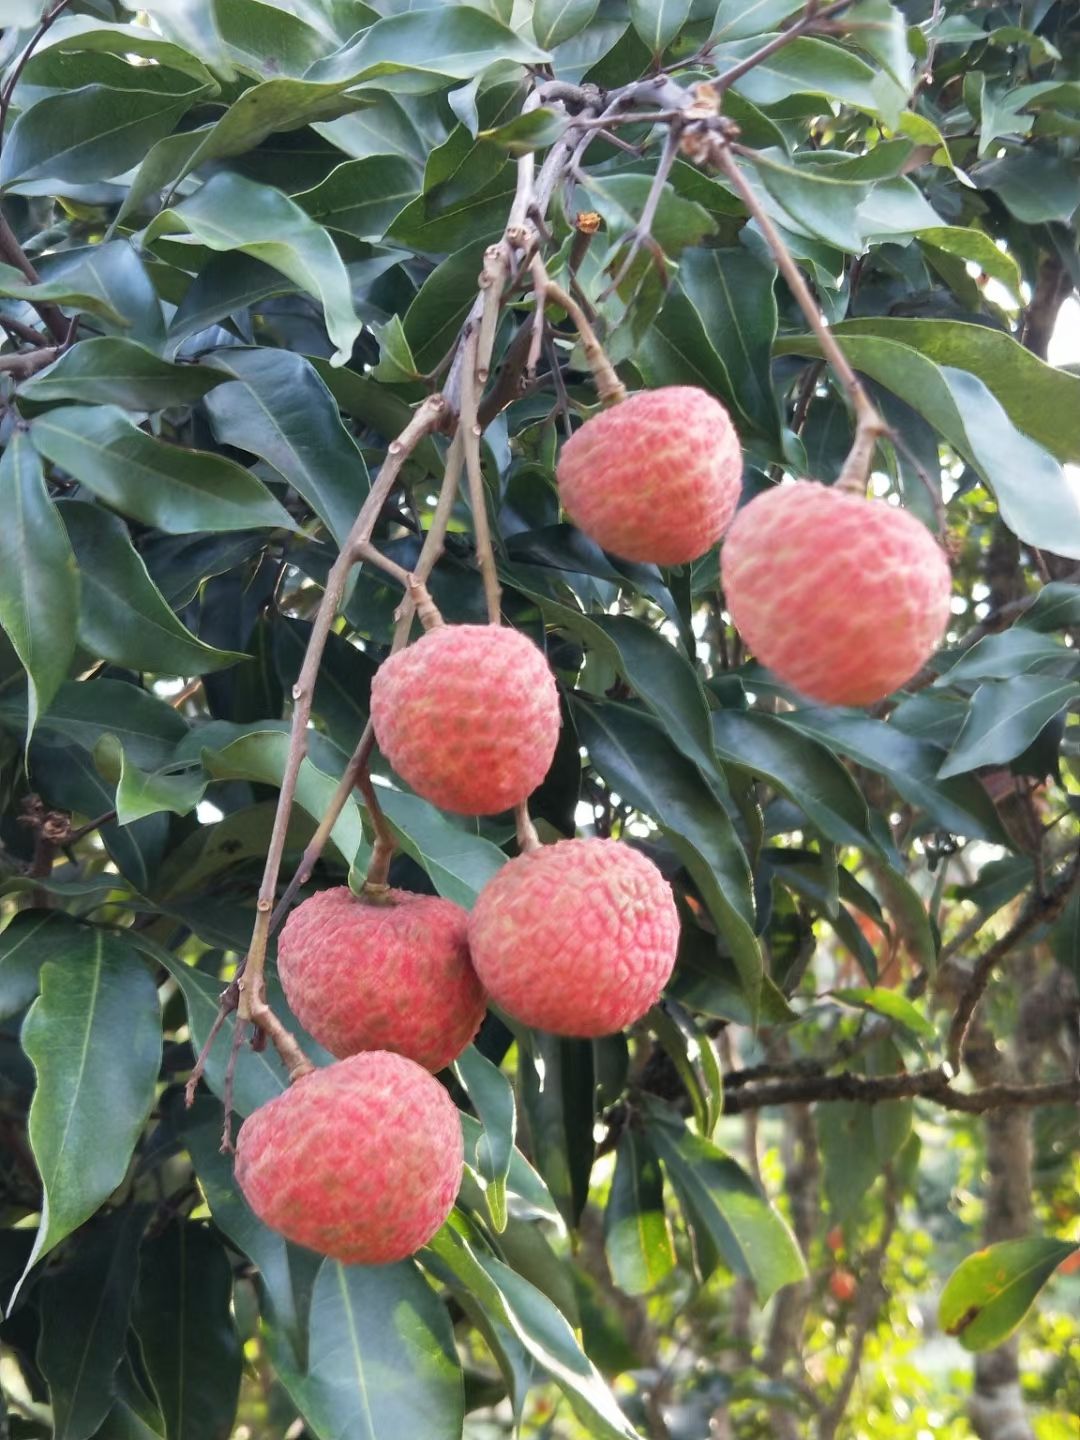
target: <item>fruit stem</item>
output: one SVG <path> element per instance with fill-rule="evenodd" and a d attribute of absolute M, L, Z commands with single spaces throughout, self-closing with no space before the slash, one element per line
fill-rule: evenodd
<path fill-rule="evenodd" d="M 733 157 L 732 150 L 753 158 L 753 152 L 741 146 L 724 143 L 715 152 L 716 162 L 758 225 L 789 288 L 820 345 L 823 356 L 844 387 L 856 416 L 856 437 L 836 483 L 864 495 L 877 438 L 891 434 L 889 428 L 877 411 L 827 323 L 791 253 Z"/>
<path fill-rule="evenodd" d="M 529 814 L 527 801 L 522 801 L 515 808 L 516 837 L 519 851 L 525 853 L 539 849 L 541 844 L 538 834 Z"/>
<path fill-rule="evenodd" d="M 593 376 L 601 403 L 607 405 L 619 403 L 627 397 L 625 389 L 582 308 L 575 299 L 551 279 L 539 255 L 534 255 L 530 263 L 537 293 L 566 311 L 578 331 L 585 357 Z"/>

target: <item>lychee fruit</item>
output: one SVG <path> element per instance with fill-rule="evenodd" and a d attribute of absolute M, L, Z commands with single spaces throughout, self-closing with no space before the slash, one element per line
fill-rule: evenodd
<path fill-rule="evenodd" d="M 560 725 L 558 693 L 553 674 L 539 648 L 517 630 L 493 625 L 446 625 L 429 630 L 417 642 L 387 659 L 376 673 L 371 689 L 371 716 L 380 750 L 398 775 L 420 795 L 441 809 L 462 814 L 493 814 L 508 810 L 524 800 L 543 780 L 554 756 Z"/>
<path fill-rule="evenodd" d="M 838 1269 L 831 1272 L 828 1283 L 830 1292 L 836 1300 L 843 1304 L 849 1303 L 855 1296 L 857 1289 L 857 1282 L 855 1276 L 849 1271 L 845 1269 Z"/>
<path fill-rule="evenodd" d="M 528 851 L 509 861 L 485 886 L 469 919 L 469 941 L 474 967 L 493 1001 L 511 1017 L 529 1026 L 564 1036 L 589 1037 L 613 1033 L 636 1021 L 656 1002 L 674 966 L 679 932 L 678 916 L 670 887 L 651 860 L 622 842 L 591 838 L 566 840 Z"/>
<path fill-rule="evenodd" d="M 951 579 L 946 556 L 923 524 L 910 514 L 881 501 L 811 482 L 798 482 L 761 493 L 738 514 L 725 541 L 721 558 L 724 595 L 732 618 L 755 657 L 786 684 L 813 699 L 830 704 L 859 706 L 884 698 L 912 677 L 932 654 L 942 636 L 950 614 Z"/>
<path fill-rule="evenodd" d="M 626 560 L 669 566 L 689 562 L 703 555 L 725 533 L 741 494 L 742 459 L 738 437 L 725 406 L 704 391 L 687 385 L 637 392 L 616 406 L 596 413 L 563 445 L 556 470 L 562 504 L 574 523 L 604 549 Z"/>
<path fill-rule="evenodd" d="M 426 1070 L 400 1055 L 372 1050 L 310 1073 L 245 1119 L 237 1140 L 236 1179 L 248 1203 L 260 1220 L 285 1238 L 346 1264 L 385 1264 L 401 1260 L 425 1245 L 442 1225 L 453 1207 L 463 1172 L 463 1139 L 458 1111 L 446 1091 Z"/>
<path fill-rule="evenodd" d="M 378 903 L 367 903 L 342 886 L 313 895 L 290 914 L 278 941 L 278 970 L 290 1009 L 313 1038 L 339 1059 L 367 1050 L 387 1050 L 403 1055 L 433 1072 L 456 1060 L 475 1035 L 485 1014 L 486 998 L 468 957 L 466 910 L 448 900 L 391 889 Z"/>

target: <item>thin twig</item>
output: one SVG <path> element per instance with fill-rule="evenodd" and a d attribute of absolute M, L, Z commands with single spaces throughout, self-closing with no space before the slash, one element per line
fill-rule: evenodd
<path fill-rule="evenodd" d="M 873 1105 L 900 1099 L 923 1098 L 947 1110 L 975 1114 L 1001 1109 L 1070 1103 L 1080 1100 L 1080 1077 L 1037 1085 L 995 1085 L 965 1092 L 951 1088 L 946 1068 L 876 1077 L 849 1072 L 823 1076 L 808 1076 L 746 1086 L 737 1090 L 725 1086 L 724 1114 L 737 1114 L 752 1108 L 780 1106 L 795 1102 L 808 1103 L 856 1102 Z"/>
<path fill-rule="evenodd" d="M 33 327 L 8 315 L 0 315 L 0 325 L 13 336 L 18 338 L 38 348 L 48 346 L 49 342 L 42 334 Z"/>
<path fill-rule="evenodd" d="M 501 592 L 489 523 L 480 451 L 481 428 L 478 421 L 477 371 L 480 340 L 484 332 L 483 327 L 467 341 L 462 376 L 462 403 L 460 426 L 463 442 L 477 558 L 482 577 L 489 623 L 498 625 L 501 620 Z M 485 302 L 485 319 L 489 311 L 497 311 L 499 298 L 489 291 Z"/>
<path fill-rule="evenodd" d="M 850 6 L 855 0 L 838 0 L 822 9 L 818 9 L 817 0 L 809 0 L 803 17 L 750 55 L 727 70 L 713 85 L 721 96 L 734 82 L 795 40 L 813 30 L 816 26 L 837 16 Z"/>
<path fill-rule="evenodd" d="M 566 311 L 578 332 L 586 360 L 594 377 L 598 394 L 603 404 L 620 403 L 625 397 L 625 388 L 608 358 L 582 308 L 577 301 L 552 280 L 539 256 L 534 256 L 531 265 L 537 290 L 543 292 L 546 298 Z"/>
<path fill-rule="evenodd" d="M 610 282 L 600 297 L 601 300 L 617 290 L 620 283 L 625 279 L 641 249 L 647 246 L 658 263 L 665 286 L 667 277 L 662 253 L 652 235 L 652 228 L 664 188 L 679 152 L 681 128 L 677 121 L 672 121 L 667 132 L 664 147 L 639 220 L 626 238 L 629 242 L 627 253 Z"/>

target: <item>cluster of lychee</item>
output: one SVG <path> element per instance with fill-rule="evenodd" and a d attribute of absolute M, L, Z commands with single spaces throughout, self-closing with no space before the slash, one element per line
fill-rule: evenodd
<path fill-rule="evenodd" d="M 675 964 L 679 922 L 670 887 L 651 860 L 620 840 L 572 839 L 524 850 L 487 882 L 471 914 L 447 900 L 394 890 L 357 897 L 344 887 L 317 894 L 296 908 L 279 936 L 278 968 L 286 996 L 301 1025 L 339 1061 L 304 1078 L 246 1119 L 238 1139 L 237 1179 L 255 1213 L 284 1236 L 345 1263 L 379 1264 L 401 1259 L 425 1245 L 451 1211 L 462 1174 L 463 1148 L 458 1111 L 435 1074 L 452 1063 L 476 1035 L 490 1001 L 518 1024 L 582 1038 L 615 1032 L 640 1019 L 658 998 Z M 669 566 L 696 560 L 725 535 L 722 582 L 730 614 L 758 658 L 794 689 L 829 703 L 864 704 L 887 695 L 922 665 L 941 636 L 949 611 L 950 576 L 942 551 L 918 520 L 886 504 L 806 482 L 776 488 L 751 500 L 734 520 L 743 482 L 740 443 L 725 408 L 701 390 L 672 387 L 637 394 L 589 419 L 563 447 L 557 473 L 563 505 L 578 527 L 617 558 Z M 498 626 L 438 625 L 382 665 L 371 688 L 372 721 L 381 751 L 401 779 L 440 809 L 474 816 L 500 813 L 522 804 L 548 773 L 560 731 L 560 709 L 554 677 L 540 649 L 522 633 Z"/>

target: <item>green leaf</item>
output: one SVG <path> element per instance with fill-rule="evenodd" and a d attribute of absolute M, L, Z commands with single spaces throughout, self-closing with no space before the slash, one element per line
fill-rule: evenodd
<path fill-rule="evenodd" d="M 439 894 L 467 908 L 471 907 L 484 884 L 505 861 L 506 857 L 495 844 L 449 819 L 422 798 L 397 791 L 380 790 L 380 800 L 402 849 L 426 870 Z"/>
<path fill-rule="evenodd" d="M 404 332 L 417 366 L 425 371 L 438 365 L 455 342 L 460 326 L 473 302 L 477 278 L 482 263 L 483 245 L 472 242 L 446 258 L 427 277 L 405 314 L 403 324 Z"/>
<path fill-rule="evenodd" d="M 849 41 L 876 60 L 885 73 L 905 96 L 910 94 L 912 87 L 912 59 L 908 49 L 906 17 L 888 0 L 860 0 L 844 15 L 844 30 Z"/>
<path fill-rule="evenodd" d="M 46 489 L 41 463 L 24 431 L 15 431 L 0 459 L 0 513 L 5 518 L 0 528 L 0 623 L 27 674 L 28 691 L 26 737 L 28 745 L 41 712 L 48 709 L 67 675 L 75 654 L 76 630 L 79 614 L 79 577 L 69 541 Z"/>
<path fill-rule="evenodd" d="M 207 777 L 200 767 L 187 767 L 176 774 L 166 769 L 148 773 L 133 765 L 124 753 L 121 743 L 110 734 L 102 736 L 95 748 L 94 759 L 99 771 L 116 786 L 116 816 L 120 825 L 129 825 L 148 815 L 165 811 L 184 816 L 194 810 L 206 787 Z"/>
<path fill-rule="evenodd" d="M 153 143 L 171 131 L 179 119 L 198 98 L 201 88 L 186 80 L 181 93 L 152 90 L 129 90 L 93 85 L 46 97 L 22 112 L 10 130 L 0 160 L 0 189 L 20 191 L 28 181 L 40 180 L 85 182 L 117 176 L 139 162 Z"/>
<path fill-rule="evenodd" d="M 1062 461 L 1080 461 L 1080 378 L 1045 363 L 1008 334 L 992 327 L 949 320 L 926 320 L 878 317 L 846 321 L 832 328 L 837 336 L 875 336 L 906 344 L 937 365 L 954 367 L 977 376 L 1002 406 L 1015 426 Z"/>
<path fill-rule="evenodd" d="M 485 1194 L 495 1230 L 501 1232 L 506 1228 L 507 1218 L 505 1197 L 506 1181 L 514 1148 L 516 1132 L 516 1113 L 513 1090 L 509 1081 L 498 1068 L 471 1044 L 456 1061 L 454 1068 L 483 1126 L 483 1132 L 469 1161 L 487 1183 Z"/>
<path fill-rule="evenodd" d="M 1021 298 L 1021 274 L 1016 261 L 1011 254 L 998 248 L 988 234 L 971 228 L 943 226 L 920 231 L 917 238 L 921 246 L 930 252 L 928 257 L 933 264 L 937 254 L 973 262 L 988 276 L 999 281 L 1014 297 Z M 956 323 L 932 321 L 931 325 Z M 1030 358 L 1032 352 L 1024 351 Z"/>
<path fill-rule="evenodd" d="M 53 743 L 68 742 L 90 751 L 104 733 L 115 734 L 134 763 L 147 767 L 159 766 L 171 757 L 176 745 L 188 732 L 188 724 L 179 713 L 164 701 L 127 682 L 99 677 L 83 682 L 65 682 L 60 688 L 49 710 L 39 721 L 39 735 Z M 4 696 L 0 698 L 0 722 L 18 729 L 25 724 L 26 705 L 24 697 Z"/>
<path fill-rule="evenodd" d="M 37 1083 L 29 1115 L 29 1138 L 45 1192 L 40 1225 L 27 1269 L 90 1217 L 120 1184 L 153 1102 L 161 1055 L 161 1022 L 157 991 L 148 971 L 127 942 L 104 931 L 87 929 L 40 969 L 40 992 L 23 1023 L 22 1046 L 35 1068 Z"/>
<path fill-rule="evenodd" d="M 537 41 L 545 50 L 549 50 L 578 34 L 589 25 L 598 8 L 599 0 L 534 0 L 533 15 L 533 31 Z"/>
<path fill-rule="evenodd" d="M 38 452 L 69 473 L 110 506 L 143 523 L 172 534 L 259 528 L 295 528 L 287 513 L 253 475 L 225 457 L 172 445 L 145 434 L 116 406 L 57 407 L 33 420 L 30 435 Z"/>
<path fill-rule="evenodd" d="M 1025 145 L 1021 153 L 1010 154 L 977 166 L 970 177 L 979 188 L 993 190 L 1017 220 L 1028 226 L 1047 222 L 1068 224 L 1077 206 L 1076 196 L 1077 174 L 1075 164 L 1064 157 L 1032 145 Z"/>
<path fill-rule="evenodd" d="M 87 309 L 101 317 L 100 329 L 108 333 L 112 329 L 122 329 L 126 336 L 155 349 L 163 338 L 164 330 L 161 301 L 140 256 L 128 240 L 115 240 L 42 257 L 39 266 L 44 286 L 59 286 L 86 297 L 85 301 L 71 303 L 75 309 Z"/>
<path fill-rule="evenodd" d="M 687 249 L 681 257 L 679 276 L 684 291 L 701 318 L 704 330 L 714 344 L 727 372 L 740 409 L 749 416 L 755 428 L 764 435 L 779 438 L 779 412 L 770 377 L 771 346 L 777 330 L 777 311 L 774 293 L 775 269 L 762 263 L 758 257 L 743 247 L 714 249 Z"/>
<path fill-rule="evenodd" d="M 198 56 L 218 74 L 227 79 L 233 79 L 232 63 L 219 31 L 214 8 L 206 5 L 204 0 L 123 0 L 127 9 L 142 12 L 152 17 L 162 33 L 174 42 Z"/>
<path fill-rule="evenodd" d="M 133 411 L 151 411 L 195 403 L 222 381 L 222 377 L 204 365 L 176 365 L 162 359 L 143 345 L 124 338 L 100 337 L 82 340 L 48 368 L 21 384 L 20 397 L 37 403 L 68 399 L 86 404 L 118 405 Z"/>
<path fill-rule="evenodd" d="M 60 1269 L 46 1273 L 40 1290 L 41 1333 L 36 1357 L 48 1383 L 55 1440 L 91 1440 L 115 1401 L 115 1372 L 125 1352 L 131 1303 L 137 1274 L 139 1241 L 151 1213 L 150 1207 L 129 1205 L 115 1211 L 83 1230 L 73 1254 Z"/>
<path fill-rule="evenodd" d="M 757 711 L 716 710 L 711 717 L 715 743 L 722 758 L 748 772 L 766 780 L 796 803 L 822 834 L 839 845 L 877 846 L 871 835 L 867 803 L 848 771 L 828 748 L 793 730 L 782 718 Z"/>
<path fill-rule="evenodd" d="M 832 748 L 888 778 L 900 795 L 953 833 L 1010 845 L 987 791 L 972 777 L 960 777 L 941 781 L 938 773 L 944 753 L 938 746 L 905 734 L 892 725 L 863 715 L 831 709 L 809 709 L 792 712 L 787 721 L 803 732 L 817 736 Z"/>
<path fill-rule="evenodd" d="M 106 298 L 82 290 L 61 280 L 45 281 L 35 284 L 28 283 L 22 273 L 14 267 L 0 264 L 0 297 L 21 300 L 31 304 L 50 303 L 69 307 L 83 313 L 99 315 L 122 327 L 126 325 L 125 317 Z"/>
<path fill-rule="evenodd" d="M 1017 624 L 1005 631 L 983 637 L 968 649 L 960 652 L 954 663 L 949 663 L 956 651 L 942 657 L 943 670 L 933 684 L 938 688 L 973 679 L 1004 679 L 1049 667 L 1057 675 L 1068 674 L 1075 662 L 1075 655 L 1070 649 L 1033 628 Z"/>
<path fill-rule="evenodd" d="M 81 938 L 83 933 L 75 921 L 61 911 L 26 909 L 14 914 L 0 936 L 0 1020 L 6 1020 L 24 1010 L 38 995 L 40 967 L 47 960 L 63 956 L 66 950 Z"/>
<path fill-rule="evenodd" d="M 231 665 L 246 658 L 243 654 L 215 649 L 202 643 L 179 621 L 149 577 L 144 562 L 132 546 L 124 522 L 100 506 L 66 500 L 59 509 L 79 566 L 82 583 L 78 622 L 80 644 L 93 655 L 134 669 L 184 676 L 202 674 Z"/>
<path fill-rule="evenodd" d="M 355 313 L 348 276 L 343 263 L 327 231 L 313 222 L 299 205 L 279 191 L 230 172 L 218 172 L 182 203 L 158 214 L 144 233 L 144 243 L 150 245 L 160 236 L 186 237 L 186 243 L 200 244 L 219 252 L 240 252 L 277 269 L 322 304 L 327 331 L 336 348 L 333 364 L 346 364 L 362 327 Z"/>
<path fill-rule="evenodd" d="M 379 21 L 334 54 L 312 66 L 305 78 L 321 82 L 376 85 L 382 90 L 422 93 L 443 88 L 444 79 L 471 79 L 499 60 L 529 65 L 541 64 L 548 58 L 545 52 L 495 19 L 474 8 L 463 6 L 441 6 L 393 15 Z"/>
<path fill-rule="evenodd" d="M 587 1200 L 595 1149 L 593 1134 L 595 1083 L 593 1048 L 590 1042 L 534 1032 L 529 1043 L 524 1042 L 518 1068 L 518 1088 L 530 1140 L 532 1156 L 569 1228 L 576 1228 Z"/>
<path fill-rule="evenodd" d="M 478 132 L 478 139 L 489 142 L 516 156 L 545 148 L 556 141 L 566 128 L 568 123 L 567 117 L 550 108 L 539 107 L 531 111 L 519 114 L 504 124 Z"/>
<path fill-rule="evenodd" d="M 308 502 L 341 546 L 371 485 L 363 456 L 341 421 L 335 401 L 306 358 L 286 350 L 228 348 L 209 357 L 208 364 L 234 378 L 206 397 L 205 405 L 218 442 L 262 456 Z"/>
<path fill-rule="evenodd" d="M 1017 625 L 1043 632 L 1080 624 L 1080 585 L 1063 582 L 1050 582 L 1040 590 L 1031 606 L 1021 614 L 1017 621 Z"/>
<path fill-rule="evenodd" d="M 243 1353 L 231 1310 L 233 1269 L 221 1240 L 204 1223 L 180 1220 L 143 1244 L 133 1318 L 141 1356 L 165 1424 L 165 1440 L 201 1440 L 230 1434 L 237 1406 Z"/>
<path fill-rule="evenodd" d="M 659 57 L 677 36 L 684 25 L 690 12 L 691 0 L 630 0 L 629 6 L 631 21 L 637 33 L 655 58 Z"/>
<path fill-rule="evenodd" d="M 123 57 L 135 55 L 154 61 L 161 67 L 190 76 L 208 91 L 218 88 L 210 72 L 185 43 L 174 43 L 146 25 L 106 23 L 92 16 L 66 13 L 59 16 L 39 40 L 34 51 L 34 60 L 23 73 L 29 79 L 34 79 L 38 63 L 52 51 L 103 53 Z"/>
<path fill-rule="evenodd" d="M 829 1204 L 829 1213 L 836 1223 L 844 1224 L 856 1214 L 863 1198 L 881 1174 L 874 1129 L 873 1106 L 850 1102 L 831 1102 L 816 1109 L 816 1128 L 823 1161 L 825 1191 Z"/>
<path fill-rule="evenodd" d="M 966 1350 L 980 1352 L 998 1347 L 1017 1329 L 1052 1272 L 1080 1247 L 1075 1243 L 1042 1237 L 997 1243 L 966 1258 L 949 1278 L 940 1297 L 938 1317 L 941 1330 L 958 1339 Z"/>
<path fill-rule="evenodd" d="M 193 733 L 192 740 L 201 744 L 203 763 L 215 779 L 244 779 L 279 787 L 289 751 L 287 727 L 244 730 L 243 727 L 222 726 L 224 733 L 239 732 L 238 737 L 212 748 L 207 744 L 209 736 Z M 302 762 L 296 788 L 296 801 L 314 820 L 319 821 L 327 811 L 336 787 L 337 779 L 316 766 L 309 756 Z M 331 831 L 330 842 L 348 864 L 365 843 L 358 805 L 353 801 L 345 806 Z"/>
<path fill-rule="evenodd" d="M 587 1428 L 591 1440 L 641 1440 L 622 1412 L 600 1374 L 577 1343 L 572 1328 L 553 1302 L 530 1282 L 494 1258 L 472 1247 L 450 1222 L 439 1231 L 424 1254 L 425 1265 L 432 1268 L 464 1298 L 470 1298 L 495 1329 L 509 1332 L 562 1390 L 576 1415 Z"/>
<path fill-rule="evenodd" d="M 380 1267 L 343 1266 L 327 1259 L 318 1272 L 311 1300 L 307 1368 L 301 1370 L 272 1328 L 269 1339 L 275 1372 L 318 1440 L 380 1440 L 387 1435 L 423 1436 L 425 1440 L 460 1440 L 464 1411 L 462 1378 L 447 1310 L 411 1260 Z"/>
<path fill-rule="evenodd" d="M 676 1260 L 670 1227 L 663 1205 L 663 1182 L 659 1163 L 632 1125 L 627 1125 L 618 1141 L 614 1173 L 604 1217 L 605 1252 L 614 1283 L 628 1295 L 648 1295 L 653 1293 L 675 1266 Z"/>
<path fill-rule="evenodd" d="M 385 234 L 394 218 L 406 204 L 415 198 L 419 189 L 417 170 L 413 163 L 401 156 L 380 154 L 347 161 L 335 167 L 327 177 L 314 187 L 293 196 L 294 201 L 315 221 L 331 230 L 342 231 L 362 240 L 379 240 Z"/>
<path fill-rule="evenodd" d="M 762 957 L 753 930 L 754 907 L 747 860 L 725 809 L 702 785 L 697 768 L 677 752 L 657 724 L 626 706 L 574 704 L 574 718 L 591 760 L 606 782 L 629 802 L 658 821 L 695 880 L 725 942 L 729 946 L 752 1009 L 755 1005 L 762 979 Z"/>
<path fill-rule="evenodd" d="M 782 104 L 794 95 L 825 95 L 869 114 L 878 114 L 884 109 L 893 113 L 898 93 L 895 86 L 882 87 L 879 74 L 861 59 L 836 45 L 821 40 L 800 38 L 789 43 L 735 81 L 733 88 L 753 103 L 765 107 Z M 713 63 L 721 73 L 731 65 L 750 56 L 761 47 L 763 37 L 755 36 L 718 45 L 713 54 Z"/>
<path fill-rule="evenodd" d="M 779 1288 L 806 1278 L 807 1270 L 797 1243 L 785 1222 L 737 1163 L 705 1139 L 690 1132 L 671 1106 L 649 1099 L 645 1132 L 648 1144 L 663 1163 L 670 1181 L 694 1220 L 734 1273 L 750 1278 L 762 1306 Z"/>
<path fill-rule="evenodd" d="M 673 1001 L 668 1000 L 653 1008 L 649 1015 L 649 1024 L 677 1070 L 690 1098 L 699 1134 L 711 1141 L 723 1110 L 723 1078 L 719 1058 L 708 1034 L 700 1028 L 691 1015 Z"/>
<path fill-rule="evenodd" d="M 598 176 L 590 174 L 584 188 L 593 207 L 603 218 L 612 235 L 617 237 L 632 230 L 642 215 L 652 185 L 648 175 L 622 174 Z M 703 205 L 683 197 L 668 183 L 662 190 L 652 229 L 653 238 L 667 256 L 678 256 L 686 247 L 697 245 L 715 229 L 715 221 Z"/>
<path fill-rule="evenodd" d="M 933 1041 L 937 1033 L 931 1022 L 909 1001 L 898 991 L 880 988 L 846 988 L 833 991 L 835 997 L 847 1003 L 876 1012 L 897 1023 L 920 1039 Z"/>
<path fill-rule="evenodd" d="M 1064 709 L 1080 699 L 1080 684 L 1052 676 L 1018 675 L 1006 681 L 988 681 L 979 686 L 971 700 L 965 722 L 956 741 L 938 772 L 940 778 L 945 779 L 986 765 L 1005 764 L 1026 750 L 1048 723 Z"/>
<path fill-rule="evenodd" d="M 711 41 L 728 42 L 766 34 L 777 29 L 784 20 L 801 8 L 797 0 L 748 0 L 719 0 L 712 26 Z"/>

